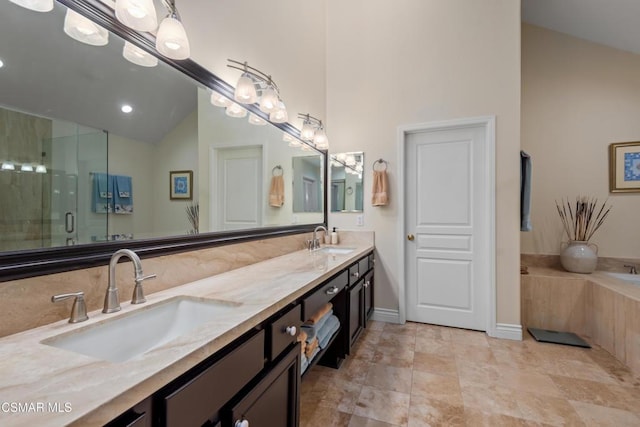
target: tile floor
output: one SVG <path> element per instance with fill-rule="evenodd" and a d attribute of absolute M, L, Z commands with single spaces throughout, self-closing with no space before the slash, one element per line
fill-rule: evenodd
<path fill-rule="evenodd" d="M 598 347 L 586 349 L 536 342 L 528 336 L 521 342 L 493 339 L 480 332 L 412 323 L 400 325 L 371 322 L 348 359 L 339 370 L 316 366 L 303 379 L 301 397 L 301 427 L 492 426 L 640 426 L 640 377 L 635 376 L 607 352 Z"/>

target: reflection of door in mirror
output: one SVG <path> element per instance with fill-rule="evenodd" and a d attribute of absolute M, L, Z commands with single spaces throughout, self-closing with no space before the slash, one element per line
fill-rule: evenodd
<path fill-rule="evenodd" d="M 263 185 L 262 174 L 262 146 L 251 147 L 216 149 L 217 164 L 216 168 L 217 172 L 216 197 L 212 198 L 213 204 L 209 212 L 215 213 L 216 218 L 210 218 L 210 224 L 216 224 L 216 231 L 255 228 L 262 226 L 262 190 Z"/>
<path fill-rule="evenodd" d="M 321 159 L 320 155 L 314 155 L 310 156 L 301 156 L 293 158 L 293 213 L 314 212 L 322 212 L 322 202 L 320 199 L 322 195 L 321 186 L 322 178 Z"/>
<path fill-rule="evenodd" d="M 333 179 L 331 182 L 331 212 L 338 212 L 344 210 L 345 198 L 345 179 Z"/>

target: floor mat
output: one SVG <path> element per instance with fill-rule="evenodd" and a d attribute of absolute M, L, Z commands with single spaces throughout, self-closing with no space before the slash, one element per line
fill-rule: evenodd
<path fill-rule="evenodd" d="M 587 348 L 592 348 L 589 344 L 575 334 L 570 332 L 563 332 L 533 328 L 527 328 L 528 332 L 537 340 L 535 341 L 568 345 Z"/>

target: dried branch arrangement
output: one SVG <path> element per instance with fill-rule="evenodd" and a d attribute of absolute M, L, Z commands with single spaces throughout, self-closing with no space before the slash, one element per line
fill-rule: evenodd
<path fill-rule="evenodd" d="M 198 234 L 199 230 L 199 202 L 192 202 L 185 207 L 188 219 L 192 227 L 192 233 Z"/>
<path fill-rule="evenodd" d="M 611 210 L 612 206 L 606 207 L 606 201 L 600 204 L 597 198 L 584 197 L 577 197 L 575 204 L 569 202 L 569 199 L 561 200 L 560 204 L 556 201 L 557 210 L 562 221 L 564 229 L 570 240 L 581 241 L 589 241 L 596 231 L 601 227 Z"/>

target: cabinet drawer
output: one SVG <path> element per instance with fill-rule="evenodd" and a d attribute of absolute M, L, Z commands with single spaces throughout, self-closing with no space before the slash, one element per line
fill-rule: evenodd
<path fill-rule="evenodd" d="M 352 285 L 358 281 L 360 276 L 359 265 L 358 261 L 356 263 L 349 267 L 348 272 L 349 270 L 349 284 Z"/>
<path fill-rule="evenodd" d="M 368 257 L 364 257 L 358 261 L 359 274 L 361 278 L 369 269 L 369 259 Z"/>
<path fill-rule="evenodd" d="M 328 302 L 345 287 L 348 285 L 348 271 L 346 270 L 335 277 L 331 279 L 303 300 L 303 319 L 308 319 L 321 307 Z"/>
<path fill-rule="evenodd" d="M 268 350 L 269 360 L 272 361 L 276 358 L 291 344 L 296 342 L 296 338 L 300 328 L 301 323 L 301 308 L 299 304 L 294 307 L 269 325 L 269 343 Z M 292 330 L 293 335 L 290 334 Z"/>
<path fill-rule="evenodd" d="M 264 368 L 264 355 L 265 333 L 263 329 L 237 348 L 165 398 L 164 399 L 166 410 L 166 425 L 182 427 L 193 426 L 201 426 L 210 418 L 218 413 L 219 409 L 258 374 Z"/>

